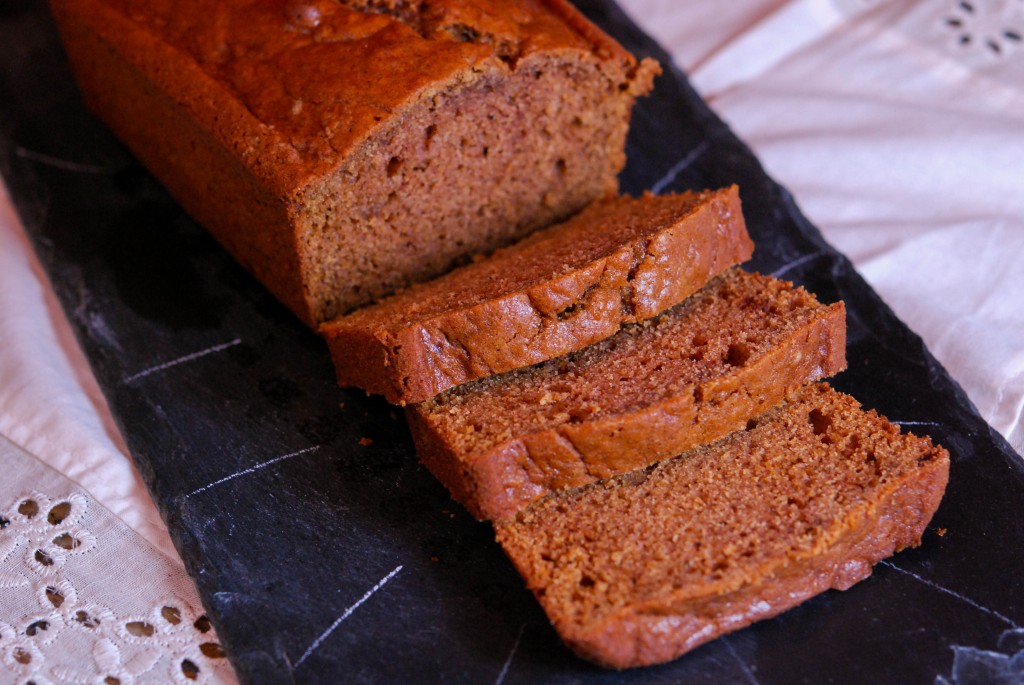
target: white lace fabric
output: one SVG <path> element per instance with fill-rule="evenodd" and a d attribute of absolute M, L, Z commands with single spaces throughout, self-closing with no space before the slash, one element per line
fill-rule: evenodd
<path fill-rule="evenodd" d="M 845 252 L 901 318 L 913 327 L 963 386 L 986 419 L 1021 452 L 1024 439 L 1024 211 L 1024 0 L 762 0 L 724 5 L 716 0 L 620 0 L 624 8 L 673 55 L 708 101 L 747 143 L 832 243 Z M 156 511 L 124 448 L 99 389 L 0 186 L 0 684 L 234 682 L 234 678 Z M 83 173 L 83 160 L 60 160 L 23 151 L 34 163 L 51 164 L 66 173 Z"/>
<path fill-rule="evenodd" d="M 74 483 L 0 437 L 0 461 L 4 466 L 4 486 L 0 490 L 0 675 L 0 681 L 25 684 L 68 683 L 122 685 L 153 683 L 230 683 L 232 675 L 215 633 L 179 560 L 165 557 Z"/>

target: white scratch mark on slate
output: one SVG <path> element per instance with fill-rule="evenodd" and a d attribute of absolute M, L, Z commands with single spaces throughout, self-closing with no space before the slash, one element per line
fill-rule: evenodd
<path fill-rule="evenodd" d="M 183 500 L 192 496 L 203 492 L 213 487 L 241 476 L 249 474 L 279 462 L 317 450 L 320 446 L 314 446 L 265 461 L 220 479 L 184 495 Z"/>
<path fill-rule="evenodd" d="M 231 341 L 175 359 L 141 371 L 125 378 L 123 381 L 126 384 L 147 376 L 181 364 L 186 363 L 211 354 L 219 352 L 239 344 L 242 342 L 239 337 Z"/>
<path fill-rule="evenodd" d="M 730 636 L 723 636 L 722 641 L 734 658 L 747 678 L 748 681 L 753 685 L 760 685 L 759 681 L 753 671 L 751 671 L 744 659 L 740 656 L 731 643 Z"/>
<path fill-rule="evenodd" d="M 669 169 L 667 173 L 654 184 L 651 189 L 652 193 L 656 195 L 660 194 L 662 190 L 675 180 L 680 173 L 692 164 L 710 147 L 708 141 L 703 141 L 678 162 Z"/>
<path fill-rule="evenodd" d="M 402 570 L 403 566 L 399 565 L 384 577 L 358 600 L 344 611 L 340 617 L 309 646 L 303 654 L 295 663 L 296 669 L 319 647 L 328 636 L 360 606 L 387 583 Z"/>
<path fill-rule="evenodd" d="M 802 256 L 788 263 L 771 273 L 772 277 L 778 278 L 789 271 L 802 265 L 803 264 L 823 256 L 828 253 L 822 250 L 821 250 Z"/>
<path fill-rule="evenodd" d="M 894 420 L 891 422 L 901 426 L 927 426 L 940 427 L 944 424 L 938 422 L 926 421 L 906 421 Z"/>
<path fill-rule="evenodd" d="M 899 567 L 887 560 L 884 560 L 879 563 L 907 575 L 932 588 L 949 595 L 1001 620 L 1013 628 L 1017 629 L 1021 628 L 1013 620 L 996 611 L 982 605 L 967 597 L 940 585 L 906 569 Z"/>
<path fill-rule="evenodd" d="M 501 670 L 494 684 L 495 685 L 501 685 L 505 678 L 516 653 L 519 647 L 526 625 L 525 623 L 519 629 L 517 637 L 509 654 L 505 661 Z"/>
<path fill-rule="evenodd" d="M 100 174 L 112 173 L 113 169 L 103 166 L 92 164 L 76 162 L 64 159 L 24 148 L 19 146 L 15 150 L 17 156 L 47 165 L 56 168 L 77 173 Z"/>

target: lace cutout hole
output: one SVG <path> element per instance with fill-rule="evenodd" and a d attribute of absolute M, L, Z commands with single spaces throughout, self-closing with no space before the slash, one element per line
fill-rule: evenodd
<path fill-rule="evenodd" d="M 43 550 L 37 549 L 34 554 L 34 559 L 43 566 L 48 567 L 53 565 L 54 561 L 52 557 L 44 552 Z"/>
<path fill-rule="evenodd" d="M 54 587 L 48 586 L 45 591 L 46 597 L 55 608 L 60 608 L 65 600 L 64 595 Z"/>
<path fill-rule="evenodd" d="M 6 528 L 10 525 L 10 520 L 2 516 L 0 516 L 0 530 L 2 530 Z"/>
<path fill-rule="evenodd" d="M 103 683 L 106 685 L 121 685 L 121 680 L 114 676 L 108 676 L 104 678 Z"/>
<path fill-rule="evenodd" d="M 195 663 L 188 659 L 184 659 L 180 664 L 181 670 L 186 679 L 192 680 L 196 680 L 199 675 L 200 669 Z"/>
<path fill-rule="evenodd" d="M 130 634 L 137 637 L 150 637 L 155 633 L 155 628 L 147 622 L 141 621 L 133 621 L 125 624 L 125 630 Z"/>
<path fill-rule="evenodd" d="M 65 501 L 59 503 L 52 508 L 48 514 L 47 519 L 51 525 L 57 525 L 64 521 L 70 514 L 72 507 L 70 502 Z"/>
<path fill-rule="evenodd" d="M 73 550 L 81 546 L 81 542 L 76 538 L 67 533 L 64 533 L 53 539 L 53 544 L 65 550 Z"/>
<path fill-rule="evenodd" d="M 34 622 L 27 627 L 25 631 L 25 634 L 30 637 L 34 637 L 42 631 L 47 631 L 49 628 L 49 622 L 44 620 L 40 620 Z"/>
<path fill-rule="evenodd" d="M 196 629 L 201 633 L 206 633 L 210 631 L 212 627 L 211 622 L 205 614 L 199 617 L 193 624 Z"/>
<path fill-rule="evenodd" d="M 225 658 L 225 653 L 222 647 L 219 643 L 211 642 L 207 642 L 200 644 L 199 649 L 203 655 L 209 658 Z"/>
<path fill-rule="evenodd" d="M 85 627 L 91 629 L 97 628 L 100 624 L 100 620 L 97 618 L 91 615 L 85 610 L 78 610 L 74 615 L 73 619 Z"/>
<path fill-rule="evenodd" d="M 19 514 L 31 519 L 39 513 L 39 505 L 34 499 L 27 499 L 20 503 L 17 510 Z"/>
<path fill-rule="evenodd" d="M 181 612 L 177 607 L 165 606 L 161 610 L 161 616 L 169 623 L 173 625 L 178 625 L 181 621 Z"/>

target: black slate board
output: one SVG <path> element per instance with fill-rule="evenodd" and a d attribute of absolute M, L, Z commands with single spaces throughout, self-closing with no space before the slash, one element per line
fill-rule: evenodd
<path fill-rule="evenodd" d="M 785 274 L 829 301 L 842 297 L 849 308 L 849 368 L 834 384 L 887 415 L 931 434 L 953 453 L 952 482 L 922 546 L 879 566 L 871 578 L 844 593 L 829 592 L 782 616 L 711 643 L 668 665 L 624 673 L 605 672 L 568 654 L 496 544 L 489 526 L 472 521 L 416 462 L 402 417 L 382 402 L 335 388 L 325 348 L 200 230 L 95 119 L 82 109 L 44 2 L 11 0 L 0 4 L 0 169 L 54 287 L 243 683 L 431 682 L 914 683 L 1022 682 L 1021 664 L 1008 659 L 1024 646 L 1024 468 L 1009 446 L 979 418 L 960 388 L 799 211 L 787 192 L 768 178 L 748 149 L 714 116 L 660 49 L 607 0 L 583 1 L 582 9 L 637 54 L 658 57 L 668 72 L 636 110 L 624 190 L 702 188 L 738 182 L 757 250 L 752 268 Z"/>

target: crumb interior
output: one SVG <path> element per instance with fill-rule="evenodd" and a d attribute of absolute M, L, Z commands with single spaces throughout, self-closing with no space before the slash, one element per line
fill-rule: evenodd
<path fill-rule="evenodd" d="M 300 227 L 299 240 L 309 294 L 319 321 L 327 320 L 413 284 L 440 275 L 472 255 L 489 252 L 570 215 L 617 188 L 616 174 L 624 164 L 623 147 L 631 98 L 593 62 L 545 57 L 521 64 L 510 73 L 483 74 L 473 86 L 454 89 L 413 106 L 384 131 L 367 140 L 345 166 L 326 181 L 309 190 L 302 201 L 306 222 Z"/>
<path fill-rule="evenodd" d="M 625 608 L 662 605 L 729 591 L 772 574 L 774 569 L 820 551 L 860 518 L 888 486 L 945 454 L 927 439 L 905 434 L 878 414 L 861 411 L 856 401 L 822 384 L 807 387 L 797 399 L 751 422 L 747 429 L 661 464 L 542 499 L 514 518 L 497 524 L 500 541 L 544 600 L 550 614 L 576 622 L 610 616 Z"/>
<path fill-rule="evenodd" d="M 616 196 L 595 202 L 563 223 L 538 231 L 509 247 L 498 250 L 486 259 L 474 261 L 439 278 L 409 288 L 373 306 L 358 310 L 341 321 L 350 326 L 373 325 L 386 330 L 396 330 L 413 322 L 422 321 L 449 311 L 464 309 L 511 294 L 519 293 L 600 260 L 636 240 L 655 235 L 681 222 L 698 208 L 709 193 L 688 192 L 678 196 L 649 196 L 642 198 Z"/>
<path fill-rule="evenodd" d="M 482 450 L 517 436 L 568 424 L 623 413 L 672 396 L 706 379 L 721 376 L 770 352 L 791 332 L 812 320 L 824 306 L 806 291 L 779 280 L 731 268 L 681 304 L 657 318 L 624 328 L 615 335 L 562 358 L 456 387 L 415 407 L 454 450 L 463 454 Z"/>

